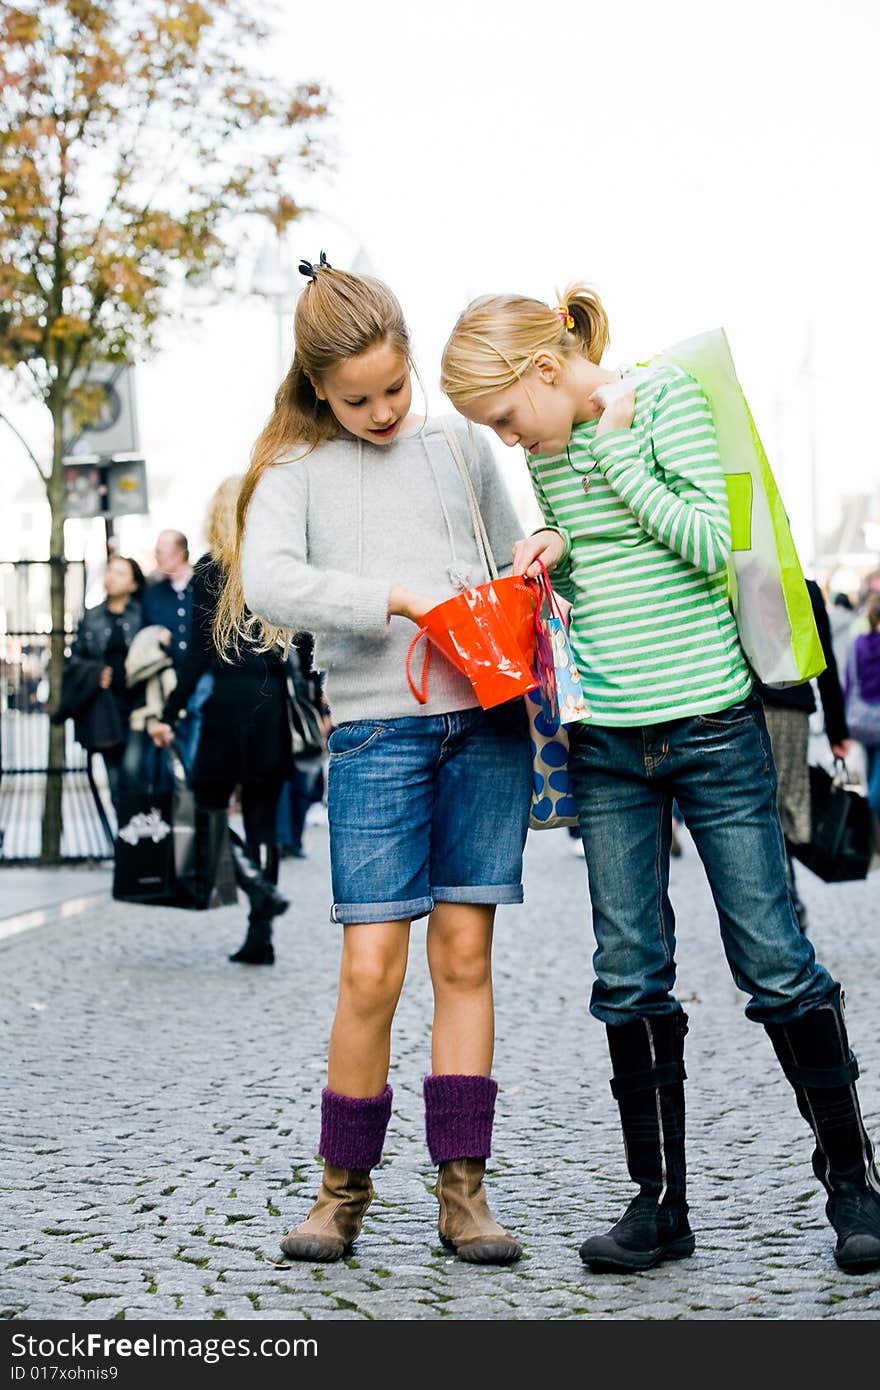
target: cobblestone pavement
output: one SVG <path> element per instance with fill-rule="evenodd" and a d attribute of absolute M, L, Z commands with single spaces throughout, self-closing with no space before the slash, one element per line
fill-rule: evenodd
<path fill-rule="evenodd" d="M 336 1265 L 275 1267 L 278 1239 L 311 1205 L 321 1169 L 315 1154 L 327 1038 L 335 995 L 339 929 L 329 923 L 326 825 L 308 825 L 308 858 L 282 865 L 293 907 L 276 925 L 277 963 L 273 969 L 232 966 L 225 957 L 241 940 L 244 906 L 197 914 L 106 903 L 0 940 L 3 1055 L 7 1077 L 2 1138 L 6 1201 L 0 1241 L 0 1316 L 9 1319 L 289 1319 L 871 1319 L 880 1316 L 880 1274 L 845 1277 L 832 1262 L 833 1236 L 810 1165 L 811 1140 L 762 1028 L 747 1021 L 723 956 L 708 888 L 690 840 L 672 867 L 679 936 L 679 994 L 691 1019 L 687 1046 L 690 1202 L 698 1249 L 692 1258 L 638 1276 L 592 1275 L 577 1258 L 581 1240 L 614 1220 L 631 1195 L 608 1077 L 604 1029 L 586 1013 L 593 951 L 584 865 L 564 831 L 532 834 L 527 850 L 526 903 L 500 910 L 495 936 L 498 1110 L 488 1185 L 496 1215 L 522 1238 L 526 1256 L 512 1269 L 468 1267 L 440 1247 L 421 1105 L 421 1078 L 429 1068 L 429 990 L 422 923 L 413 928 L 409 974 L 393 1032 L 394 1109 L 383 1162 L 374 1174 L 377 1195 L 351 1259 Z M 826 886 L 803 870 L 799 873 L 818 955 L 846 986 L 850 1034 L 862 1066 L 861 1099 L 869 1131 L 880 1141 L 880 873 L 861 883 Z"/>

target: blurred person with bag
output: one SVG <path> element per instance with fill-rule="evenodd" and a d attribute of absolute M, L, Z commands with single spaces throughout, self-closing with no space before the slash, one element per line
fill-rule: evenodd
<path fill-rule="evenodd" d="M 859 1067 L 849 1045 L 841 986 L 819 962 L 797 919 L 788 886 L 770 737 L 740 633 L 741 621 L 791 670 L 808 670 L 821 653 L 808 597 L 792 587 L 807 624 L 768 626 L 767 613 L 783 613 L 791 579 L 800 576 L 778 511 L 771 511 L 771 544 L 760 558 L 758 608 L 732 608 L 727 567 L 735 558 L 728 476 L 708 395 L 694 375 L 669 359 L 631 385 L 601 364 L 610 334 L 604 305 L 590 286 L 572 284 L 556 306 L 522 295 L 491 295 L 473 301 L 460 315 L 443 351 L 441 388 L 467 420 L 492 427 L 505 445 L 522 445 L 545 526 L 515 548 L 514 569 L 533 576 L 544 563 L 572 607 L 570 633 L 591 714 L 569 727 L 569 765 L 585 849 L 596 946 L 590 1013 L 605 1026 L 627 1165 L 638 1194 L 608 1232 L 585 1239 L 579 1256 L 594 1271 L 637 1271 L 690 1255 L 695 1247 L 686 1192 L 684 1057 L 688 1019 L 676 995 L 675 916 L 669 894 L 673 802 L 677 802 L 710 882 L 727 961 L 736 985 L 747 994 L 746 1017 L 762 1024 L 814 1138 L 813 1171 L 826 1192 L 826 1214 L 837 1235 L 833 1256 L 851 1274 L 880 1266 L 880 1179 L 854 1087 Z M 739 482 L 762 487 L 756 433 L 728 367 L 718 372 L 735 407 L 744 452 Z M 739 507 L 737 550 L 751 561 L 750 512 Z M 739 503 L 752 493 L 733 483 Z"/>
<path fill-rule="evenodd" d="M 192 638 L 193 582 L 193 566 L 190 560 L 188 539 L 184 533 L 167 527 L 158 534 L 155 547 L 156 572 L 147 585 L 144 595 L 144 623 L 163 627 L 169 631 L 169 650 L 175 672 L 179 672 L 187 658 Z M 178 722 L 175 735 L 175 747 L 183 762 L 187 775 L 191 776 L 201 722 L 201 711 L 211 690 L 212 674 L 207 670 L 201 677 L 187 704 L 187 718 Z"/>
<path fill-rule="evenodd" d="M 229 828 L 236 879 L 250 901 L 247 931 L 241 947 L 228 958 L 232 961 L 252 965 L 274 964 L 273 921 L 290 906 L 278 887 L 280 855 L 276 836 L 277 807 L 281 788 L 290 770 L 291 736 L 287 703 L 287 671 L 279 650 L 258 651 L 251 648 L 219 652 L 213 642 L 213 626 L 229 557 L 234 548 L 235 510 L 241 479 L 233 475 L 220 484 L 210 500 L 206 523 L 207 549 L 194 566 L 192 639 L 178 671 L 178 680 L 165 702 L 161 718 L 150 734 L 157 747 L 170 747 L 178 727 L 186 721 L 188 702 L 205 672 L 213 674 L 212 690 L 201 711 L 202 723 L 190 779 L 197 805 L 210 809 L 228 809 L 233 794 L 239 789 L 244 840 Z"/>
<path fill-rule="evenodd" d="M 479 582 L 481 564 L 468 491 L 446 431 L 453 422 L 412 414 L 411 342 L 400 304 L 384 282 L 332 268 L 322 254 L 318 264 L 300 263 L 308 282 L 295 307 L 293 364 L 276 393 L 274 414 L 257 441 L 239 503 L 240 564 L 230 571 L 217 644 L 261 634 L 264 645 L 300 629 L 313 632 L 334 726 L 329 738 L 327 798 L 334 922 L 342 926 L 339 983 L 321 1105 L 322 1184 L 308 1216 L 280 1241 L 286 1258 L 311 1261 L 338 1261 L 353 1247 L 374 1194 L 371 1171 L 380 1160 L 393 1101 L 389 1077 L 392 1025 L 405 979 L 412 922 L 427 917 L 425 943 L 432 985 L 431 1073 L 422 1079 L 427 1147 L 437 1172 L 439 1238 L 465 1262 L 504 1265 L 519 1259 L 522 1247 L 492 1216 L 484 1182 L 499 1087 L 492 1074 L 495 1036 L 491 957 L 497 907 L 522 901 L 522 863 L 531 794 L 530 744 L 522 699 L 482 710 L 468 678 L 439 650 L 433 655 L 431 695 L 415 706 L 406 676 L 406 655 L 422 617 L 435 606 Z M 487 438 L 479 439 L 472 480 L 493 548 L 508 560 L 521 526 Z M 246 620 L 245 607 L 260 620 L 256 633 Z"/>
<path fill-rule="evenodd" d="M 287 658 L 288 668 L 288 683 L 297 718 L 294 734 L 291 775 L 283 786 L 279 800 L 277 834 L 282 858 L 290 857 L 305 858 L 304 834 L 310 808 L 323 800 L 325 789 L 326 742 L 332 726 L 329 708 L 324 697 L 322 673 L 315 671 L 313 665 L 314 640 L 311 634 L 301 633 L 293 637 Z"/>
<path fill-rule="evenodd" d="M 111 800 L 116 811 L 126 780 L 124 761 L 129 735 L 129 718 L 133 698 L 126 679 L 125 665 L 128 649 L 142 625 L 141 599 L 145 584 L 143 572 L 136 561 L 128 557 L 114 555 L 108 560 L 103 577 L 103 586 L 107 597 L 99 604 L 85 610 L 64 668 L 59 708 L 52 716 L 53 723 L 63 723 L 66 718 L 73 718 L 77 741 L 90 752 L 100 752 L 105 765 Z"/>
<path fill-rule="evenodd" d="M 802 929 L 807 930 L 807 912 L 799 894 L 790 846 L 809 843 L 811 836 L 811 818 L 809 764 L 809 717 L 817 708 L 812 682 L 783 688 L 774 688 L 756 680 L 755 688 L 762 700 L 777 773 L 777 800 L 786 847 L 786 872 L 793 905 Z M 851 746 L 844 705 L 844 696 L 836 660 L 828 612 L 820 587 L 815 580 L 807 579 L 807 586 L 826 663 L 825 669 L 816 679 L 824 720 L 824 731 L 834 758 L 845 762 Z"/>

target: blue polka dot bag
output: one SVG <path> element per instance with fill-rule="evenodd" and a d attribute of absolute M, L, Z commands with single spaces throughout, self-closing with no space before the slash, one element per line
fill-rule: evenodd
<path fill-rule="evenodd" d="M 569 745 L 567 732 L 539 687 L 524 696 L 530 725 L 533 765 L 533 786 L 530 817 L 530 829 L 556 828 L 577 825 L 578 821 L 567 768 Z"/>

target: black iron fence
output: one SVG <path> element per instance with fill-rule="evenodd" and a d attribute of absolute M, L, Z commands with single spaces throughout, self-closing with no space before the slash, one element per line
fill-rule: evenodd
<path fill-rule="evenodd" d="M 65 724 L 63 766 L 49 770 L 49 673 L 52 633 L 49 597 L 50 565 L 43 561 L 0 562 L 0 863 L 25 863 L 43 859 L 42 827 L 48 784 L 60 778 L 62 830 L 59 857 L 64 862 L 111 859 L 113 852 L 112 810 L 101 758 L 92 759 L 74 740 L 71 721 Z M 65 642 L 68 648 L 84 607 L 86 578 L 84 562 L 67 562 L 65 569 Z"/>

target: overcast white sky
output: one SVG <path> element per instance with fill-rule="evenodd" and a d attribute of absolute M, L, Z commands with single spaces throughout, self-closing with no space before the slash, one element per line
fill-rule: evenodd
<path fill-rule="evenodd" d="M 880 450 L 864 423 L 880 316 L 880 280 L 877 275 L 880 9 L 875 0 L 746 0 L 723 6 L 684 0 L 606 4 L 447 0 L 435 5 L 337 0 L 331 5 L 288 5 L 267 62 L 294 81 L 315 77 L 334 89 L 336 174 L 296 190 L 324 209 L 318 245 L 314 227 L 291 239 L 291 256 L 326 254 L 345 265 L 359 245 L 400 296 L 413 331 L 418 362 L 436 408 L 439 352 L 458 310 L 475 294 L 510 289 L 552 300 L 568 279 L 583 278 L 600 289 L 611 319 L 610 365 L 624 362 L 723 324 L 807 564 L 812 552 L 811 456 L 815 455 L 820 529 L 836 519 L 841 494 L 874 488 L 880 477 Z M 165 332 L 166 351 L 137 371 L 142 443 L 150 472 L 154 526 L 178 524 L 198 536 L 207 493 L 222 477 L 245 468 L 249 446 L 270 408 L 276 382 L 275 318 L 267 301 L 239 298 Z M 516 493 L 523 480 L 520 454 L 501 449 Z M 131 545 L 142 543 L 144 532 L 132 522 Z M 242 262 L 239 282 L 247 288 L 250 266 Z"/>

